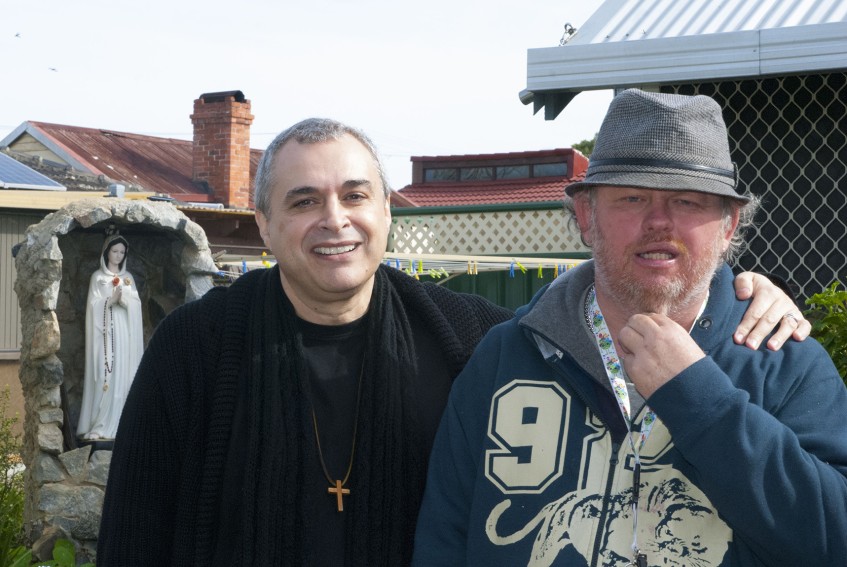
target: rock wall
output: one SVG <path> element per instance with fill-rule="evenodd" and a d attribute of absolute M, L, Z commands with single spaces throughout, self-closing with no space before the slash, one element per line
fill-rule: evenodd
<path fill-rule="evenodd" d="M 26 482 L 25 530 L 38 558 L 49 559 L 53 541 L 60 536 L 74 540 L 82 559 L 93 560 L 111 454 L 111 441 L 80 445 L 75 435 L 82 395 L 85 358 L 85 309 L 90 275 L 97 269 L 106 228 L 113 224 L 129 242 L 127 268 L 135 279 L 142 302 L 145 346 L 159 321 L 181 303 L 198 298 L 212 286 L 211 275 L 216 271 L 204 231 L 168 203 L 102 198 L 77 201 L 49 215 L 41 223 L 29 227 L 16 258 L 17 278 L 15 288 L 21 309 L 22 341 L 20 375 L 25 401 L 23 462 L 27 465 Z"/>

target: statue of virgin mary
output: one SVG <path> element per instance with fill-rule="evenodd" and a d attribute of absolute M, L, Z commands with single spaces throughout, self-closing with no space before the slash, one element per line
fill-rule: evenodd
<path fill-rule="evenodd" d="M 133 277 L 126 269 L 128 243 L 122 236 L 116 234 L 106 237 L 100 258 L 100 268 L 91 275 L 87 301 L 86 318 L 86 353 L 83 398 L 76 435 L 86 440 L 114 439 L 123 407 L 143 351 L 143 332 L 140 300 Z"/>

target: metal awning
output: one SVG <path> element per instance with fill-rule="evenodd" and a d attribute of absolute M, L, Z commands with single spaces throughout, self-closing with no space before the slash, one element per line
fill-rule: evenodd
<path fill-rule="evenodd" d="M 527 88 L 519 95 L 524 104 L 533 103 L 535 113 L 544 107 L 546 120 L 553 120 L 578 92 L 585 90 L 654 86 L 662 84 L 724 79 L 749 78 L 847 69 L 847 3 L 817 0 L 726 0 L 722 2 L 704 2 L 700 0 L 607 0 L 563 46 L 528 49 L 527 70 Z"/>

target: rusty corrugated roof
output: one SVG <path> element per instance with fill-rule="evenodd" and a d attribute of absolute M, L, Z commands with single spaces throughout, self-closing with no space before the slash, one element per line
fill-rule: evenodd
<path fill-rule="evenodd" d="M 142 135 L 108 130 L 30 121 L 30 124 L 96 175 L 102 174 L 116 181 L 136 184 L 149 191 L 167 194 L 186 200 L 208 200 L 207 195 L 202 187 L 192 181 L 192 141 Z M 251 185 L 260 158 L 263 152 L 259 150 L 251 150 Z"/>

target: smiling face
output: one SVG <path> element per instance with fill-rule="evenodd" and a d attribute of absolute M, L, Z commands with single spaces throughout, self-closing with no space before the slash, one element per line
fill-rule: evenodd
<path fill-rule="evenodd" d="M 598 295 L 603 292 L 629 313 L 654 312 L 671 315 L 698 307 L 705 298 L 711 278 L 722 259 L 738 221 L 737 212 L 725 221 L 722 198 L 712 194 L 605 186 L 596 188 L 594 207 L 585 193 L 578 194 L 574 202 L 579 225 L 585 239 L 593 247 Z"/>
<path fill-rule="evenodd" d="M 268 214 L 256 211 L 257 224 L 264 242 L 277 259 L 283 287 L 299 316 L 308 321 L 321 324 L 340 324 L 360 318 L 367 310 L 373 285 L 374 274 L 385 253 L 391 219 L 388 200 L 384 195 L 379 175 L 372 156 L 362 144 L 349 134 L 338 139 L 320 143 L 302 144 L 294 140 L 286 142 L 278 152 L 273 165 L 273 183 Z"/>

